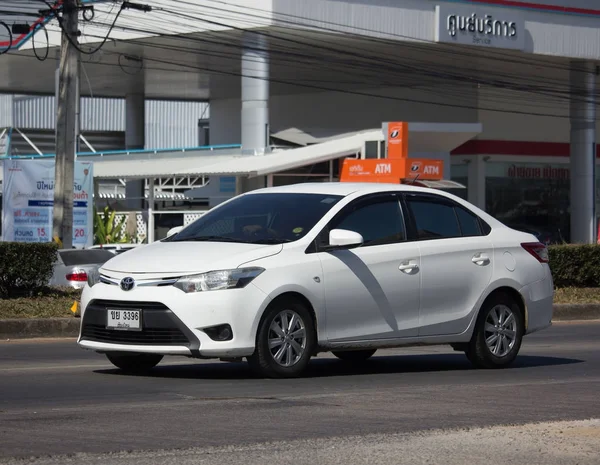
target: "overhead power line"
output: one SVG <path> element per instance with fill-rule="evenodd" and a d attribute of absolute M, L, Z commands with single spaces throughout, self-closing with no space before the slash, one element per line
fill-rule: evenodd
<path fill-rule="evenodd" d="M 318 25 L 298 16 L 274 14 L 272 18 L 277 26 L 269 31 L 254 31 L 268 36 L 271 67 L 275 71 L 268 81 L 303 88 L 441 106 L 537 116 L 569 117 L 555 114 L 563 111 L 577 89 L 571 87 L 566 72 L 569 68 L 549 59 L 543 59 L 528 55 L 520 56 L 488 49 L 482 50 L 436 45 L 429 41 L 398 42 L 403 36 L 385 34 L 391 38 L 371 37 L 376 31 L 323 22 Z M 239 59 L 242 46 L 238 39 L 228 39 L 216 32 L 208 32 L 198 36 L 173 36 L 173 30 L 181 30 L 182 21 L 201 22 L 214 28 L 242 30 L 266 24 L 269 12 L 246 6 L 243 15 L 224 2 L 206 0 L 211 7 L 208 14 L 189 13 L 199 3 L 182 0 L 163 0 L 160 7 L 154 9 L 151 17 L 140 17 L 133 26 L 97 18 L 85 24 L 109 31 L 98 38 L 104 44 L 113 30 L 162 37 L 167 43 L 150 45 L 146 39 L 126 40 L 129 44 L 157 51 L 166 51 L 191 58 L 166 59 L 151 53 L 145 54 L 143 64 L 130 69 L 169 70 L 240 76 Z M 393 87 L 401 84 L 432 96 L 431 102 L 423 98 L 383 95 L 363 90 L 369 87 Z M 506 95 L 520 95 L 520 103 L 528 103 L 528 111 L 508 109 Z M 316 67 L 327 68 L 336 79 L 305 76 Z M 127 54 L 105 49 L 105 55 L 117 55 L 117 64 L 107 63 L 103 66 L 119 66 L 127 73 L 123 63 Z M 305 74 L 300 80 L 281 72 L 286 65 Z M 477 102 L 465 101 L 473 98 L 473 87 L 484 87 Z M 353 41 L 351 50 L 337 44 L 339 38 Z M 197 56 L 214 59 L 206 65 L 198 64 Z M 402 50 L 398 55 L 381 51 L 392 47 Z M 439 60 L 445 60 L 447 65 L 440 69 Z M 530 75 L 522 74 L 519 68 L 526 68 Z M 413 55 L 408 59 L 401 56 L 405 52 Z M 494 77 L 486 74 L 490 69 L 494 69 Z M 468 61 L 475 59 L 475 66 Z M 312 36 L 307 36 L 306 27 Z"/>

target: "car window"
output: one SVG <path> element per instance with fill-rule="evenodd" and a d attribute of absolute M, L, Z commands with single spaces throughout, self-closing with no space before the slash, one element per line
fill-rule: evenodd
<path fill-rule="evenodd" d="M 414 219 L 417 237 L 418 240 L 422 240 L 446 238 L 461 237 L 461 231 L 458 219 L 453 206 L 450 204 L 437 202 L 429 200 L 421 200 L 413 198 L 407 198 L 407 204 Z"/>
<path fill-rule="evenodd" d="M 482 234 L 480 225 L 478 217 L 464 209 L 460 207 L 456 206 L 455 209 L 459 222 L 462 236 L 479 236 Z"/>
<path fill-rule="evenodd" d="M 211 210 L 179 233 L 163 240 L 167 242 L 194 241 L 241 242 L 248 243 L 283 243 L 297 240 L 305 236 L 330 209 L 339 202 L 342 196 L 304 193 L 275 193 L 259 193 L 240 196 L 223 205 Z"/>
<path fill-rule="evenodd" d="M 406 232 L 398 200 L 394 198 L 389 200 L 381 201 L 374 203 L 369 203 L 349 213 L 338 221 L 331 225 L 330 229 L 343 229 L 352 231 L 362 234 L 364 241 L 364 246 L 386 244 L 398 242 L 406 240 Z"/>
<path fill-rule="evenodd" d="M 114 254 L 106 250 L 98 249 L 91 249 L 79 250 L 73 249 L 75 250 L 62 250 L 58 252 L 60 257 L 66 266 L 72 266 L 90 264 L 102 264 L 114 257 Z"/>

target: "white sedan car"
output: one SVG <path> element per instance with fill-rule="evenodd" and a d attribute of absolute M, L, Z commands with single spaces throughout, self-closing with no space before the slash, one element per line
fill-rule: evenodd
<path fill-rule="evenodd" d="M 447 344 L 464 353 L 475 366 L 487 368 L 506 367 L 517 357 L 523 336 L 549 326 L 552 319 L 553 284 L 546 247 L 529 234 L 512 230 L 474 206 L 446 192 L 404 185 L 333 183 L 319 183 L 260 189 L 234 198 L 213 209 L 180 232 L 160 241 L 112 258 L 89 281 L 81 296 L 82 322 L 78 345 L 105 354 L 116 367 L 131 371 L 149 370 L 166 355 L 237 360 L 245 357 L 254 369 L 268 377 L 299 377 L 315 354 L 328 350 L 344 361 L 359 362 L 371 357 L 378 348 L 430 344 Z"/>

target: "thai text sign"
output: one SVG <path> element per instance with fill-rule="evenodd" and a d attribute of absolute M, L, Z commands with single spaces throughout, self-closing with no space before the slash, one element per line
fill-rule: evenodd
<path fill-rule="evenodd" d="M 440 42 L 519 50 L 525 50 L 525 22 L 521 11 L 475 6 L 477 5 L 463 5 L 454 3 L 437 5 L 435 13 L 435 41 Z"/>
<path fill-rule="evenodd" d="M 4 165 L 2 227 L 3 241 L 30 242 L 51 242 L 52 236 L 55 160 L 5 160 Z M 74 202 L 73 207 L 73 245 L 78 248 L 93 246 L 93 168 L 91 162 L 75 162 L 75 170 L 73 192 Z"/>

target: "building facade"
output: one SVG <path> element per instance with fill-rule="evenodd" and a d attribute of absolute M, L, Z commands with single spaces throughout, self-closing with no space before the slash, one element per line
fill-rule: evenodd
<path fill-rule="evenodd" d="M 0 95 L 0 128 L 10 128 L 14 131 L 9 155 L 32 155 L 37 153 L 36 148 L 43 153 L 48 154 L 54 153 L 54 133 L 56 126 L 56 100 L 54 96 Z M 195 147 L 203 144 L 202 135 L 199 130 L 203 121 L 209 121 L 209 104 L 204 102 L 145 100 L 144 105 L 144 113 L 141 120 L 144 124 L 144 140 L 142 148 L 151 149 Z M 83 138 L 80 142 L 80 152 L 125 150 L 126 116 L 125 99 L 81 97 L 80 125 Z M 23 136 L 31 141 L 30 144 Z"/>
<path fill-rule="evenodd" d="M 411 152 L 411 156 L 444 159 L 445 175 L 467 186 L 460 194 L 507 223 L 533 230 L 540 236 L 579 242 L 595 242 L 598 228 L 597 159 L 597 80 L 600 62 L 600 9 L 594 0 L 377 0 L 258 0 L 250 6 L 243 0 L 226 0 L 218 5 L 186 2 L 186 12 L 176 11 L 172 0 L 148 0 L 156 10 L 146 17 L 151 27 L 141 31 L 135 14 L 123 17 L 113 34 L 110 52 L 85 63 L 94 89 L 102 89 L 102 97 L 119 97 L 124 103 L 125 148 L 141 148 L 147 144 L 151 113 L 145 109 L 144 99 L 204 99 L 210 102 L 209 124 L 202 137 L 211 144 L 240 145 L 243 156 L 262 157 L 276 145 L 304 146 L 337 135 L 380 127 L 384 121 L 406 121 L 410 123 L 481 124 L 481 131 L 469 141 L 458 145 L 429 143 L 427 153 Z M 21 91 L 36 86 L 40 92 L 53 93 L 53 86 L 36 77 L 32 67 L 39 67 L 39 75 L 55 73 L 51 65 L 15 58 L 0 87 Z M 114 67 L 123 55 L 143 57 L 144 72 L 141 78 Z M 243 179 L 243 190 L 267 185 L 266 177 L 256 176 Z M 127 196 L 140 196 L 140 181 L 129 180 Z M 314 174 L 314 164 L 294 179 L 289 172 L 285 182 Z M 190 154 L 190 164 L 200 166 L 205 153 Z M 59 45 L 59 28 L 50 29 L 50 44 Z M 98 33 L 80 38 L 85 44 L 98 43 Z"/>

